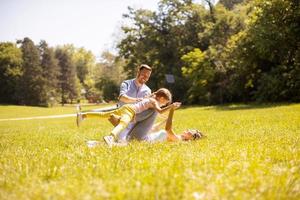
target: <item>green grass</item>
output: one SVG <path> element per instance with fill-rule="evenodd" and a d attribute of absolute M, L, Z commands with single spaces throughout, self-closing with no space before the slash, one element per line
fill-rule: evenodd
<path fill-rule="evenodd" d="M 122 147 L 107 148 L 103 142 L 98 148 L 88 149 L 85 142 L 89 140 L 100 139 L 111 130 L 110 124 L 105 120 L 90 119 L 84 122 L 80 128 L 76 127 L 74 118 L 29 120 L 0 122 L 0 199 L 300 199 L 300 104 L 269 105 L 236 105 L 204 107 L 188 107 L 180 109 L 175 113 L 174 127 L 176 132 L 180 132 L 187 128 L 198 128 L 208 136 L 206 139 L 192 142 L 150 144 L 143 142 L 133 142 L 130 146 Z M 38 116 L 68 113 L 75 112 L 72 107 L 43 108 L 15 106 L 0 106 L 0 119 L 6 118 Z"/>

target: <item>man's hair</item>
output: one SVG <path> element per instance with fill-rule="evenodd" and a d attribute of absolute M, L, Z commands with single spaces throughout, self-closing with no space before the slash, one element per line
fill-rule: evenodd
<path fill-rule="evenodd" d="M 152 72 L 152 68 L 149 66 L 145 64 L 141 64 L 138 68 L 138 70 L 139 72 L 144 69 L 149 70 L 151 72 Z"/>
<path fill-rule="evenodd" d="M 169 101 L 170 104 L 172 101 L 172 95 L 170 91 L 168 89 L 164 88 L 162 88 L 158 89 L 156 92 L 152 93 L 157 97 L 162 97 Z"/>

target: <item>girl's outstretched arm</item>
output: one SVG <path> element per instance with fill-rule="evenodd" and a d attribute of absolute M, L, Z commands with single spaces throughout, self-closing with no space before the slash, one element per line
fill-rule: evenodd
<path fill-rule="evenodd" d="M 175 102 L 163 108 L 159 108 L 161 107 L 159 106 L 157 101 L 153 99 L 150 99 L 151 103 L 152 103 L 153 107 L 157 112 L 161 114 L 172 108 L 176 108 L 175 109 L 179 107 L 180 107 L 181 103 L 179 102 Z"/>

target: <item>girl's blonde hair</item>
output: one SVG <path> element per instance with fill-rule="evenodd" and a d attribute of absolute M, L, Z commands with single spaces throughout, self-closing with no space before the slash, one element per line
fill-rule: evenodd
<path fill-rule="evenodd" d="M 151 96 L 154 97 L 154 96 L 157 97 L 162 97 L 169 101 L 168 105 L 169 104 L 172 102 L 172 95 L 170 91 L 168 89 L 164 88 L 161 88 L 159 89 L 153 93 L 152 94 Z"/>

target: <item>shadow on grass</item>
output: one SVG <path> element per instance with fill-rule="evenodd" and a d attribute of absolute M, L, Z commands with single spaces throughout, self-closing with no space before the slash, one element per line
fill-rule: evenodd
<path fill-rule="evenodd" d="M 181 109 L 188 109 L 195 108 L 204 107 L 204 110 L 214 110 L 225 111 L 244 110 L 258 109 L 273 108 L 278 107 L 291 105 L 296 103 L 290 103 L 286 102 L 284 103 L 257 103 L 241 104 L 243 103 L 231 104 L 213 105 L 209 106 L 203 105 L 182 106 Z"/>

